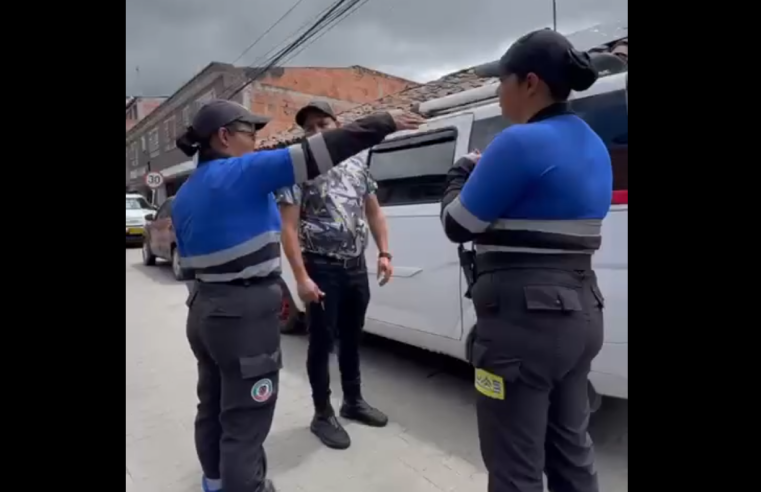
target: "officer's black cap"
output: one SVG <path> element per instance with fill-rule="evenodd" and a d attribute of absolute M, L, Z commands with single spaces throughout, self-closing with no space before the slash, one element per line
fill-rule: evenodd
<path fill-rule="evenodd" d="M 583 52 L 577 51 L 566 37 L 550 29 L 542 29 L 526 34 L 517 40 L 498 61 L 482 66 L 478 68 L 478 75 L 484 77 L 506 77 L 513 74 L 523 77 L 529 73 L 534 73 L 541 79 L 550 85 L 561 86 L 570 83 L 574 90 L 583 90 L 592 84 L 596 78 L 596 73 L 591 65 L 589 55 Z M 592 80 L 583 84 L 576 80 L 567 80 L 575 75 L 582 75 L 580 71 L 587 71 L 587 77 L 580 77 Z"/>
<path fill-rule="evenodd" d="M 205 139 L 214 134 L 217 130 L 234 122 L 239 122 L 250 125 L 256 130 L 262 129 L 270 120 L 269 118 L 253 114 L 243 106 L 235 102 L 226 100 L 214 100 L 204 105 L 196 114 L 191 126 L 196 136 L 200 139 Z"/>
<path fill-rule="evenodd" d="M 324 114 L 336 121 L 336 117 L 330 105 L 323 101 L 314 100 L 300 109 L 295 116 L 295 121 L 299 126 L 303 128 L 306 118 L 310 111 L 316 111 Z"/>

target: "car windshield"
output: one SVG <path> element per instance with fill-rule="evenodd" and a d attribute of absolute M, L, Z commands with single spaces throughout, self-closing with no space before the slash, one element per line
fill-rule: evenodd
<path fill-rule="evenodd" d="M 151 207 L 145 199 L 139 198 L 126 198 L 126 210 L 133 210 L 150 209 Z"/>

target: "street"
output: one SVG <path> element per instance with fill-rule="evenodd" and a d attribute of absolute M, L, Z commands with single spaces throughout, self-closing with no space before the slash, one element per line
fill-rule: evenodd
<path fill-rule="evenodd" d="M 362 356 L 364 393 L 367 400 L 390 416 L 387 428 L 375 429 L 347 422 L 346 427 L 352 438 L 352 446 L 344 452 L 324 448 L 308 430 L 312 412 L 310 392 L 305 370 L 306 336 L 282 336 L 282 346 L 285 365 L 281 373 L 281 385 L 274 425 L 265 446 L 268 454 L 269 474 L 280 492 L 442 492 L 486 492 L 486 478 L 478 447 L 471 368 L 460 362 L 384 340 L 367 337 Z M 173 279 L 169 266 L 143 267 L 139 248 L 126 249 L 126 492 L 200 492 L 200 469 L 193 445 L 196 367 L 185 337 L 186 287 Z M 593 419 L 592 433 L 596 446 L 601 492 L 628 492 L 628 402 L 607 399 Z M 341 404 L 337 368 L 333 360 L 332 373 L 334 406 Z"/>

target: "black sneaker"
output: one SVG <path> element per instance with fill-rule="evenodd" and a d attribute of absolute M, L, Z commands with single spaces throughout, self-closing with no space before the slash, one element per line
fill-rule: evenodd
<path fill-rule="evenodd" d="M 383 427 L 387 425 L 388 421 L 388 417 L 383 413 L 370 405 L 362 399 L 350 402 L 344 401 L 340 409 L 340 416 L 347 419 L 356 421 L 372 427 Z"/>
<path fill-rule="evenodd" d="M 317 436 L 327 447 L 334 449 L 346 449 L 350 446 L 351 442 L 350 438 L 348 434 L 338 421 L 332 409 L 329 411 L 316 413 L 311 423 L 310 428 L 311 432 Z"/>

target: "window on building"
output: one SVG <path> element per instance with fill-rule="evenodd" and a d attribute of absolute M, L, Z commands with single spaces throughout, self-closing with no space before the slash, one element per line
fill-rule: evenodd
<path fill-rule="evenodd" d="M 205 104 L 215 99 L 216 95 L 215 90 L 212 88 L 197 98 L 194 104 L 195 106 L 195 111 L 197 111 Z"/>
<path fill-rule="evenodd" d="M 151 157 L 155 157 L 160 154 L 160 147 L 159 128 L 154 128 L 148 132 L 148 150 Z"/>
<path fill-rule="evenodd" d="M 176 116 L 168 117 L 164 123 L 165 143 L 165 150 L 170 151 L 176 147 L 175 141 L 177 137 L 176 132 Z"/>
<path fill-rule="evenodd" d="M 137 167 L 139 162 L 138 158 L 139 154 L 138 150 L 138 142 L 136 141 L 130 145 L 130 163 L 131 167 Z"/>
<path fill-rule="evenodd" d="M 190 126 L 191 112 L 191 107 L 192 106 L 188 105 L 182 109 L 181 117 L 182 121 L 182 127 L 185 128 L 189 126 Z"/>
<path fill-rule="evenodd" d="M 141 145 L 141 149 L 144 153 L 146 150 L 146 139 L 145 135 L 142 135 L 140 141 Z"/>
<path fill-rule="evenodd" d="M 438 202 L 441 198 L 447 173 L 453 163 L 457 136 L 457 129 L 448 128 L 401 138 L 382 143 L 372 150 L 369 159 L 371 172 L 378 185 L 377 197 L 382 205 L 401 205 Z"/>

